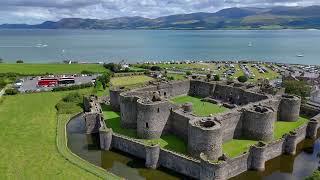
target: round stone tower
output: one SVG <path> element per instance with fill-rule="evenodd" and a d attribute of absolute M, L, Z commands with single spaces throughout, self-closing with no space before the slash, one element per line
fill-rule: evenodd
<path fill-rule="evenodd" d="M 120 88 L 119 89 L 113 88 L 115 89 L 110 89 L 110 104 L 113 110 L 116 111 L 120 111 L 120 94 L 125 90 Z"/>
<path fill-rule="evenodd" d="M 139 98 L 129 93 L 121 93 L 120 95 L 120 99 L 121 119 L 120 123 L 122 128 L 136 128 L 137 126 L 137 101 Z"/>
<path fill-rule="evenodd" d="M 274 122 L 276 121 L 276 112 L 270 108 L 262 106 L 254 106 L 250 108 L 245 110 L 243 116 L 243 136 L 249 139 L 256 140 L 269 141 L 273 139 Z"/>
<path fill-rule="evenodd" d="M 189 122 L 188 135 L 188 153 L 196 157 L 200 157 L 200 153 L 204 153 L 208 158 L 210 160 L 217 160 L 221 155 L 222 157 L 222 136 L 221 123 L 215 120 L 209 118 L 207 119 L 197 119 Z"/>
<path fill-rule="evenodd" d="M 149 101 L 145 99 L 139 99 L 137 102 L 137 134 L 139 138 L 148 139 L 153 139 L 160 138 L 169 118 L 171 109 L 171 106 L 169 102 L 164 100 L 165 101 L 156 101 L 154 102 L 149 100 Z"/>
<path fill-rule="evenodd" d="M 301 100 L 299 97 L 291 95 L 283 95 L 281 98 L 279 108 L 279 120 L 282 121 L 288 121 L 292 122 L 293 121 L 297 121 L 299 117 L 300 112 Z"/>

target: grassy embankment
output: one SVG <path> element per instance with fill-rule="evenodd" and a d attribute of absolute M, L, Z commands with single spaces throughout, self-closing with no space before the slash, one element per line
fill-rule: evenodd
<path fill-rule="evenodd" d="M 179 104 L 183 104 L 189 102 L 191 102 L 193 105 L 193 113 L 198 116 L 208 116 L 211 114 L 215 114 L 224 112 L 228 110 L 228 109 L 222 106 L 220 106 L 216 104 L 201 101 L 201 98 L 189 96 L 181 96 L 171 99 L 174 103 Z"/>
<path fill-rule="evenodd" d="M 90 166 L 90 163 L 81 161 L 78 165 L 71 164 L 72 160 L 77 159 L 77 157 L 65 160 L 73 155 L 67 153 L 69 157 L 62 156 L 59 151 L 66 152 L 66 145 L 61 136 L 61 127 L 57 130 L 57 113 L 55 106 L 68 92 L 50 92 L 48 93 L 27 94 L 12 96 L 5 96 L 0 105 L 0 140 L 2 144 L 0 147 L 1 162 L 0 160 L 0 179 L 47 179 L 48 177 L 54 179 L 98 179 L 98 177 L 79 167 L 84 164 Z M 84 89 L 79 92 L 88 93 L 92 90 Z M 57 142 L 59 146 L 57 150 Z M 60 122 L 65 124 L 65 121 Z"/>
<path fill-rule="evenodd" d="M 120 125 L 120 113 L 112 111 L 111 107 L 107 105 L 103 105 L 103 111 L 107 127 L 112 128 L 113 132 L 133 138 L 146 144 L 158 144 L 163 148 L 180 153 L 186 154 L 187 150 L 187 146 L 185 142 L 181 139 L 175 136 L 171 135 L 165 135 L 160 138 L 161 139 L 148 140 L 138 139 L 136 132 L 136 130 L 130 129 L 121 128 Z"/>
<path fill-rule="evenodd" d="M 99 73 L 107 71 L 106 70 L 102 65 L 94 64 L 7 64 L 3 63 L 5 64 L 0 64 L 0 73 L 9 73 L 9 72 L 13 73 L 17 73 L 25 75 L 33 74 L 32 75 L 49 73 L 50 74 L 61 74 L 66 73 L 70 74 L 75 73 L 80 73 L 83 71 L 87 71 Z"/>

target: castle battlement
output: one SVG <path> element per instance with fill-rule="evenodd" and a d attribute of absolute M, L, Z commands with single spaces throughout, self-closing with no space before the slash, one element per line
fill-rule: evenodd
<path fill-rule="evenodd" d="M 114 111 L 120 112 L 120 127 L 136 130 L 139 139 L 157 139 L 164 135 L 172 134 L 184 140 L 187 145 L 187 156 L 164 149 L 157 145 L 146 145 L 133 139 L 127 138 L 112 132 L 104 123 L 100 110 L 93 97 L 87 98 L 85 102 L 86 117 L 88 133 L 96 130 L 93 125 L 97 125 L 100 135 L 101 148 L 107 150 L 112 147 L 146 160 L 146 167 L 153 168 L 163 166 L 194 178 L 203 179 L 225 179 L 236 175 L 249 169 L 264 170 L 265 162 L 284 153 L 295 154 L 296 145 L 306 137 L 314 137 L 319 126 L 320 115 L 315 117 L 307 124 L 277 140 L 274 139 L 274 122 L 279 121 L 295 121 L 299 119 L 301 98 L 290 95 L 268 95 L 260 92 L 250 84 L 227 82 L 210 82 L 199 80 L 186 80 L 148 86 L 127 91 L 123 89 L 110 89 L 110 104 Z M 171 101 L 172 98 L 185 95 L 201 97 L 203 102 L 207 102 L 229 108 L 225 112 L 214 114 L 207 117 L 201 117 L 193 114 L 194 104 L 187 102 L 179 105 Z M 230 158 L 223 154 L 222 144 L 233 139 L 244 139 L 260 141 L 258 144 L 251 146 L 247 152 L 235 158 Z"/>

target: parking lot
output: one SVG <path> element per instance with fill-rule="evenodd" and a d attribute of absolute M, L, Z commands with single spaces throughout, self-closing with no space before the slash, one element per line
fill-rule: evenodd
<path fill-rule="evenodd" d="M 37 77 L 26 77 L 22 78 L 23 82 L 22 82 L 20 87 L 17 87 L 17 89 L 21 92 L 34 92 L 47 91 L 51 91 L 54 87 L 39 87 L 38 85 L 38 81 L 41 77 L 39 76 L 35 76 Z M 86 84 L 92 82 L 94 82 L 98 75 L 82 75 L 80 76 L 74 76 L 75 82 L 74 84 L 64 85 L 58 85 L 61 86 L 70 86 L 75 85 Z M 54 86 L 56 87 L 58 86 Z"/>

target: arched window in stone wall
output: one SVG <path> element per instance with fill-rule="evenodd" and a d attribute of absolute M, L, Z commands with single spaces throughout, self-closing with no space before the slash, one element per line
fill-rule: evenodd
<path fill-rule="evenodd" d="M 158 107 L 157 112 L 160 113 L 160 108 L 159 109 Z"/>
<path fill-rule="evenodd" d="M 164 96 L 167 96 L 167 94 L 168 93 L 164 92 Z"/>
<path fill-rule="evenodd" d="M 146 124 L 146 128 L 149 128 L 149 126 L 147 122 Z"/>

